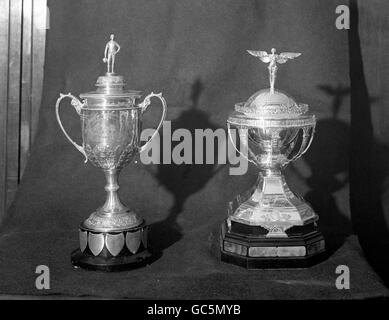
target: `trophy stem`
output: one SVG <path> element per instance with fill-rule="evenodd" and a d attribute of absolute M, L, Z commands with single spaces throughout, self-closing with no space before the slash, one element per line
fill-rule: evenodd
<path fill-rule="evenodd" d="M 284 194 L 284 187 L 286 186 L 286 182 L 284 180 L 280 169 L 271 168 L 267 168 L 259 171 L 258 179 L 256 184 L 257 192 L 260 194 Z"/>
<path fill-rule="evenodd" d="M 263 169 L 262 174 L 267 177 L 273 176 L 276 177 L 281 177 L 282 175 L 282 174 L 281 170 L 277 168 L 278 169 L 272 168 L 268 168 L 264 170 Z"/>
<path fill-rule="evenodd" d="M 100 212 L 101 213 L 108 216 L 111 216 L 115 214 L 124 212 L 128 210 L 128 208 L 122 204 L 119 198 L 118 191 L 119 187 L 118 180 L 118 175 L 120 171 L 116 169 L 112 169 L 110 170 L 104 170 L 106 178 L 107 183 L 105 187 L 107 194 L 106 200 L 103 206 L 101 207 Z"/>

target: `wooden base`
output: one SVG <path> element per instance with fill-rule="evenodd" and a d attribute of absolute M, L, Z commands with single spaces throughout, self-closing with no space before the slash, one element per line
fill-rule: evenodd
<path fill-rule="evenodd" d="M 83 254 L 80 249 L 76 249 L 76 250 L 72 252 L 71 258 L 71 262 L 75 267 L 79 267 L 90 270 L 96 270 L 109 272 L 127 270 L 139 268 L 144 266 L 148 264 L 152 256 L 148 250 L 145 250 L 135 255 L 124 255 L 116 257 L 104 258 L 106 257 L 96 257 L 92 255 Z"/>
<path fill-rule="evenodd" d="M 71 263 L 76 267 L 80 267 L 91 270 L 112 271 L 124 270 L 138 268 L 144 266 L 150 262 L 152 255 L 147 246 L 147 226 L 143 223 L 142 225 L 129 229 L 116 232 L 100 232 L 88 229 L 82 226 L 79 227 L 80 243 L 80 248 L 72 252 L 71 259 Z"/>
<path fill-rule="evenodd" d="M 222 261 L 238 265 L 250 269 L 279 268 L 307 268 L 324 260 L 328 257 L 325 248 L 324 238 L 314 225 L 300 229 L 294 234 L 288 234 L 288 237 L 278 238 L 268 237 L 260 232 L 240 233 L 233 230 L 245 230 L 236 226 L 229 231 L 226 223 L 223 223 L 221 233 L 221 257 Z M 250 227 L 252 230 L 256 227 Z"/>

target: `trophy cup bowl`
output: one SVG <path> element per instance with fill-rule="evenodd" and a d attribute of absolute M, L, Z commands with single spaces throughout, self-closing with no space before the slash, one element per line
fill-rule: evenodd
<path fill-rule="evenodd" d="M 319 219 L 310 206 L 299 196 L 290 191 L 282 172 L 289 162 L 296 160 L 307 151 L 312 141 L 316 122 L 314 115 L 303 115 L 298 118 L 282 119 L 276 117 L 268 118 L 244 118 L 238 113 L 229 118 L 227 124 L 229 135 L 233 145 L 240 154 L 259 169 L 258 179 L 252 192 L 248 198 L 240 196 L 240 202 L 245 203 L 249 207 L 241 206 L 231 216 L 232 221 L 239 221 L 245 224 L 252 225 L 259 224 L 268 231 L 267 237 L 287 237 L 285 231 L 295 225 L 302 225 L 308 221 L 315 221 Z M 241 144 L 247 153 L 237 149 L 231 134 L 231 126 L 237 130 Z M 239 111 L 239 103 L 236 107 Z"/>
<path fill-rule="evenodd" d="M 290 190 L 282 171 L 289 163 L 298 159 L 309 149 L 314 136 L 316 121 L 315 116 L 308 112 L 308 105 L 295 102 L 293 98 L 284 92 L 274 89 L 274 80 L 270 88 L 258 91 L 246 101 L 235 105 L 235 111 L 227 120 L 228 133 L 232 144 L 238 153 L 259 169 L 258 179 L 253 187 L 230 202 L 226 221 L 222 224 L 221 239 L 221 260 L 250 268 L 306 267 L 323 259 L 325 251 L 325 243 L 322 235 L 317 228 L 318 217 L 310 205 L 300 196 Z M 232 129 L 237 131 L 240 142 L 240 150 L 236 145 L 232 136 Z M 275 54 L 274 48 L 271 54 Z M 269 69 L 270 73 L 274 71 Z"/>
<path fill-rule="evenodd" d="M 137 154 L 143 151 L 158 132 L 165 118 L 167 107 L 166 102 L 162 95 L 151 93 L 144 98 L 143 102 L 139 103 L 138 100 L 141 96 L 141 92 L 132 90 L 125 91 L 123 77 L 108 71 L 104 76 L 99 77 L 96 84 L 98 88 L 96 91 L 80 94 L 81 101 L 71 94 L 61 94 L 56 103 L 56 115 L 59 125 L 66 137 L 85 157 L 85 162 L 89 161 L 95 166 L 103 170 L 107 183 L 105 187 L 106 195 L 106 202 L 90 215 L 79 227 L 79 233 L 80 247 L 72 253 L 71 260 L 74 266 L 97 270 L 110 271 L 137 267 L 146 264 L 151 256 L 147 241 L 147 226 L 144 220 L 120 201 L 118 194 L 118 177 L 120 170 L 130 163 Z M 82 145 L 79 145 L 72 140 L 64 128 L 60 119 L 59 111 L 60 103 L 64 98 L 69 98 L 73 106 L 80 117 L 82 132 Z M 162 102 L 162 116 L 156 130 L 147 142 L 141 146 L 140 141 L 140 135 L 142 127 L 142 117 L 154 96 Z M 113 71 L 113 64 L 109 69 Z"/>
<path fill-rule="evenodd" d="M 72 259 L 73 264 L 91 268 L 112 270 L 127 266 L 136 262 L 141 262 L 150 255 L 147 249 L 147 227 L 143 219 L 123 204 L 120 200 L 118 194 L 118 175 L 121 169 L 130 163 L 136 155 L 144 149 L 153 137 L 145 145 L 141 146 L 139 139 L 142 126 L 142 116 L 150 102 L 150 98 L 157 97 L 162 101 L 163 113 L 155 134 L 157 133 L 162 124 L 166 114 L 166 103 L 161 94 L 150 93 L 141 104 L 136 105 L 134 101 L 139 97 L 139 92 L 132 92 L 132 97 L 123 102 L 123 106 L 115 108 L 107 108 L 108 102 L 106 98 L 103 107 L 93 100 L 92 108 L 88 106 L 87 98 L 82 104 L 75 96 L 69 94 L 60 96 L 56 104 L 57 119 L 65 135 L 69 140 L 85 157 L 85 163 L 88 159 L 94 166 L 102 169 L 106 177 L 107 182 L 105 189 L 107 196 L 104 204 L 89 216 L 80 226 L 80 248 L 73 254 Z M 59 105 L 63 98 L 70 98 L 81 120 L 82 136 L 82 146 L 76 144 L 68 135 L 62 125 L 59 115 Z"/>

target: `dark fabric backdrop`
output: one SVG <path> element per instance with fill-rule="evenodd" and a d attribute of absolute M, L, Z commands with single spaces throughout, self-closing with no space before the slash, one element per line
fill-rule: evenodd
<path fill-rule="evenodd" d="M 351 1 L 351 28 L 349 34 L 349 48 L 351 95 L 351 129 L 350 168 L 350 200 L 351 214 L 354 230 L 359 236 L 360 242 L 369 261 L 379 273 L 387 285 L 389 285 L 389 256 L 384 253 L 389 251 L 389 186 L 388 182 L 389 164 L 388 132 L 389 126 L 388 122 L 389 84 L 388 80 L 389 72 L 389 48 L 388 37 L 389 25 L 387 17 L 389 13 L 389 3 L 385 1 Z"/>
<path fill-rule="evenodd" d="M 50 25 L 47 36 L 44 88 L 38 135 L 21 185 L 6 222 L 1 228 L 0 249 L 0 292 L 40 294 L 34 287 L 35 265 L 48 264 L 52 271 L 52 290 L 43 293 L 56 294 L 143 298 L 354 298 L 386 296 L 387 292 L 379 279 L 364 259 L 355 236 L 347 237 L 352 232 L 349 205 L 350 88 L 349 73 L 349 32 L 335 28 L 335 8 L 343 1 L 204 1 L 84 0 L 80 1 L 49 1 Z M 307 103 L 319 119 L 315 139 L 307 155 L 288 168 L 287 176 L 291 186 L 306 197 L 320 216 L 320 227 L 325 234 L 332 257 L 326 262 L 307 270 L 248 271 L 218 262 L 218 232 L 220 224 L 226 215 L 226 205 L 236 194 L 244 191 L 255 182 L 257 170 L 251 167 L 245 176 L 229 176 L 227 166 L 199 165 L 142 165 L 139 160 L 122 171 L 120 178 L 122 200 L 142 215 L 152 226 L 150 237 L 154 248 L 162 253 L 162 257 L 146 268 L 129 272 L 110 274 L 72 270 L 69 260 L 70 251 L 78 246 L 77 225 L 104 201 L 104 178 L 102 172 L 83 161 L 82 155 L 65 139 L 55 119 L 54 104 L 60 92 L 77 94 L 92 90 L 97 77 L 106 71 L 101 61 L 105 43 L 112 32 L 122 48 L 117 57 L 116 70 L 126 78 L 129 89 L 162 92 L 168 103 L 167 120 L 172 120 L 172 128 L 187 128 L 193 132 L 195 128 L 224 128 L 234 103 L 245 100 L 256 91 L 268 85 L 266 67 L 246 53 L 246 49 L 289 51 L 303 52 L 302 56 L 280 67 L 276 86 L 288 92 L 299 101 Z M 355 282 L 350 292 L 339 291 L 334 286 L 336 265 L 345 264 L 353 268 Z M 80 122 L 72 107 L 63 106 L 62 121 L 72 137 L 80 137 Z M 145 114 L 144 127 L 154 126 L 160 114 L 157 107 Z"/>

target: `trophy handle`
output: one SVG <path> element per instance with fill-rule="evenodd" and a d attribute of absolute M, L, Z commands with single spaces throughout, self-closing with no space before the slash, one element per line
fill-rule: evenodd
<path fill-rule="evenodd" d="M 229 138 L 235 150 L 247 160 L 255 165 L 257 165 L 256 162 L 251 159 L 239 150 L 238 149 L 233 139 L 232 139 L 230 123 L 227 122 L 227 126 Z M 245 145 L 245 141 L 249 141 L 246 139 L 247 135 L 244 138 L 240 130 L 239 131 L 239 135 L 241 140 Z M 252 153 L 247 142 L 247 148 L 248 152 Z"/>
<path fill-rule="evenodd" d="M 146 96 L 142 103 L 139 104 L 142 110 L 142 114 L 146 111 L 151 102 L 150 100 L 152 97 L 156 97 L 160 99 L 162 104 L 162 114 L 161 119 L 155 131 L 150 138 L 144 145 L 139 148 L 141 152 L 145 150 L 147 146 L 152 140 L 158 132 L 162 125 L 164 120 L 165 120 L 167 109 L 167 105 L 166 100 L 162 97 L 162 93 L 156 94 L 155 95 L 153 92 Z"/>
<path fill-rule="evenodd" d="M 307 127 L 303 128 L 303 140 L 298 153 L 291 159 L 288 161 L 290 162 L 294 161 L 301 157 L 302 155 L 306 153 L 306 152 L 309 148 L 313 140 L 313 139 L 315 132 L 315 126 L 311 127 L 313 128 Z M 307 133 L 307 132 L 310 128 L 312 131 L 310 135 L 308 134 Z"/>
<path fill-rule="evenodd" d="M 77 150 L 83 154 L 85 158 L 85 164 L 88 160 L 88 159 L 85 151 L 83 147 L 79 145 L 71 139 L 64 128 L 60 119 L 59 110 L 60 104 L 63 98 L 70 98 L 72 106 L 75 108 L 76 112 L 80 115 L 81 111 L 81 107 L 84 105 L 79 101 L 80 100 L 71 94 L 72 93 L 64 94 L 60 93 L 60 97 L 57 99 L 55 109 L 56 107 L 56 117 L 60 127 L 64 134 L 67 139 L 75 146 Z"/>
<path fill-rule="evenodd" d="M 312 131 L 310 135 L 308 143 L 301 154 L 302 155 L 306 153 L 306 152 L 309 148 L 313 140 L 313 139 L 315 132 L 315 126 L 313 126 L 311 130 L 312 130 Z"/>

